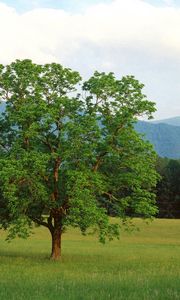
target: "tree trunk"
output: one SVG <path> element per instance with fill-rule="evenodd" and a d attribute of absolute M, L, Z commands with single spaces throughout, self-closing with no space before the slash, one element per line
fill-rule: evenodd
<path fill-rule="evenodd" d="M 51 231 L 52 241 L 52 246 L 51 259 L 54 260 L 59 260 L 61 257 L 61 235 L 62 233 L 60 228 L 54 228 L 52 232 Z"/>

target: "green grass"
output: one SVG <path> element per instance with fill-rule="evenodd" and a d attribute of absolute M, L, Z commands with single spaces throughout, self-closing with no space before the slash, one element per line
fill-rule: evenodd
<path fill-rule="evenodd" d="M 141 300 L 180 300 L 180 220 L 156 220 L 149 225 L 144 224 L 141 220 L 136 220 L 141 230 L 130 234 L 122 232 L 120 240 L 111 242 L 104 245 L 99 244 L 95 238 L 90 236 L 86 237 L 81 236 L 78 231 L 71 229 L 63 236 L 63 257 L 61 262 L 53 262 L 48 259 L 50 251 L 50 237 L 46 229 L 40 228 L 36 229 L 34 234 L 29 240 L 15 240 L 11 243 L 4 242 L 4 233 L 0 232 L 0 300 L 13 299 L 22 300 L 36 299 L 41 300 L 51 299 L 70 300 L 74 299 L 83 300 L 87 299 L 98 300 L 105 299 L 118 300 L 132 300 L 136 299 Z"/>

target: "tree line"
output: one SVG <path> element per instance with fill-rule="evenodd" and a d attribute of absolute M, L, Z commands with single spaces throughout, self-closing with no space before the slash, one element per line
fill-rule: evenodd
<path fill-rule="evenodd" d="M 160 174 L 161 178 L 158 182 L 157 184 L 156 191 L 156 201 L 158 208 L 158 214 L 157 216 L 161 218 L 180 218 L 180 160 L 176 160 L 165 158 L 160 158 L 160 156 L 157 160 L 156 169 L 159 174 Z"/>

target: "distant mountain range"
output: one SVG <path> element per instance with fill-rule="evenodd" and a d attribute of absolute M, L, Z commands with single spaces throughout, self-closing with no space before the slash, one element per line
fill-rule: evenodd
<path fill-rule="evenodd" d="M 166 124 L 176 126 L 180 126 L 180 116 L 176 117 L 160 120 L 153 121 L 150 123 L 157 124 Z"/>
<path fill-rule="evenodd" d="M 166 157 L 174 159 L 180 159 L 180 116 L 176 117 L 157 121 L 147 121 L 149 122 L 142 121 L 138 121 L 136 125 L 135 124 L 135 129 L 140 133 L 144 135 L 144 139 L 146 139 L 150 141 L 153 145 L 155 150 L 158 154 L 158 155 L 162 157 Z M 2 113 L 5 109 L 5 103 L 1 103 L 3 104 L 0 104 L 0 113 Z"/>
<path fill-rule="evenodd" d="M 135 128 L 138 132 L 143 134 L 145 139 L 149 140 L 154 146 L 155 151 L 157 152 L 159 156 L 164 157 L 166 157 L 174 159 L 180 159 L 180 116 L 178 117 L 172 118 L 156 121 L 146 122 L 142 121 L 138 121 L 138 122 L 135 126 Z"/>
<path fill-rule="evenodd" d="M 0 114 L 5 110 L 5 106 L 6 108 L 5 102 L 0 102 Z"/>

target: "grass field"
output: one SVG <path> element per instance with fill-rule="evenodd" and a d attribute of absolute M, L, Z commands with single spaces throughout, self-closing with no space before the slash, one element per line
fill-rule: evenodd
<path fill-rule="evenodd" d="M 149 225 L 144 224 L 141 220 L 135 220 L 141 230 L 130 234 L 122 232 L 120 239 L 103 245 L 99 244 L 95 238 L 90 236 L 86 237 L 81 236 L 78 231 L 71 229 L 63 236 L 63 257 L 61 262 L 51 262 L 48 258 L 50 251 L 50 239 L 49 234 L 46 229 L 40 228 L 36 229 L 34 234 L 29 240 L 15 240 L 10 244 L 4 241 L 5 234 L 0 231 L 0 300 L 13 299 L 22 300 L 36 299 L 41 300 L 51 299 L 70 300 L 74 299 L 83 300 L 87 299 L 96 300 L 116 299 L 119 300 L 132 300 L 136 299 L 141 300 L 180 300 L 180 220 L 156 220 Z"/>

